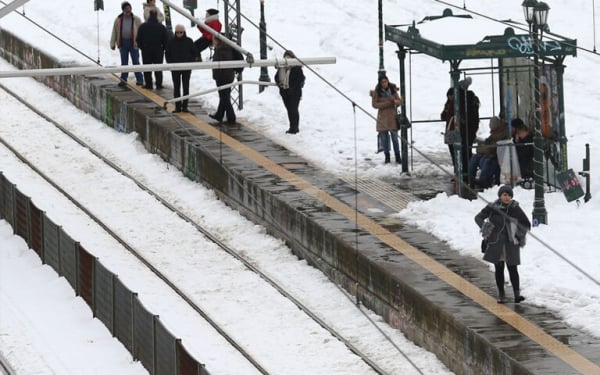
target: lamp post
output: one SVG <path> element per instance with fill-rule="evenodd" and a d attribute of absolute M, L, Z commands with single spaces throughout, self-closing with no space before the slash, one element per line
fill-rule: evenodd
<path fill-rule="evenodd" d="M 260 58 L 264 61 L 267 57 L 266 29 L 266 24 L 264 14 L 264 0 L 260 0 L 260 21 L 259 25 L 260 33 L 259 37 L 260 39 Z M 259 81 L 264 82 L 270 82 L 267 67 L 263 66 L 260 71 Z M 259 93 L 263 92 L 266 86 L 262 85 L 259 85 Z"/>
<path fill-rule="evenodd" d="M 539 63 L 540 45 L 543 35 L 543 31 L 547 24 L 548 12 L 550 8 L 546 3 L 535 0 L 524 0 L 522 4 L 525 18 L 529 26 L 529 33 L 533 40 L 534 66 L 534 94 L 535 106 L 534 110 L 535 118 L 534 149 L 534 181 L 535 195 L 532 215 L 534 227 L 540 224 L 547 224 L 547 213 L 544 200 L 544 176 L 543 153 L 543 140 L 541 130 L 540 82 L 540 67 Z"/>
<path fill-rule="evenodd" d="M 384 66 L 383 36 L 383 17 L 382 0 L 378 0 L 378 32 L 379 54 L 379 60 L 378 79 L 386 75 L 386 72 Z"/>

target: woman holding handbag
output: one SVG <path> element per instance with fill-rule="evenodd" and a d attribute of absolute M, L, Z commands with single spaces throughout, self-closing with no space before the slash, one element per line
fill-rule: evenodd
<path fill-rule="evenodd" d="M 372 106 L 378 110 L 376 128 L 378 135 L 378 152 L 383 151 L 385 156 L 385 164 L 390 163 L 390 137 L 393 146 L 396 160 L 397 163 L 401 163 L 398 139 L 397 106 L 402 105 L 402 99 L 399 95 L 397 86 L 389 82 L 388 77 L 384 75 L 379 78 L 378 83 L 374 90 L 369 91 L 372 98 Z"/>
<path fill-rule="evenodd" d="M 514 302 L 519 303 L 525 299 L 520 293 L 520 282 L 517 268 L 520 263 L 520 248 L 525 245 L 526 235 L 532 226 L 526 215 L 520 207 L 517 201 L 513 200 L 513 189 L 508 185 L 499 187 L 497 200 L 483 208 L 475 217 L 475 221 L 480 228 L 485 240 L 481 250 L 485 252 L 483 259 L 495 265 L 495 279 L 498 290 L 498 303 L 505 303 L 504 280 L 504 266 L 507 266 L 514 294 Z"/>

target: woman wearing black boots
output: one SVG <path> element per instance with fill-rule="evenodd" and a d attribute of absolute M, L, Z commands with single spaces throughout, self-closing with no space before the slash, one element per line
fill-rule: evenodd
<path fill-rule="evenodd" d="M 526 235 L 532 226 L 517 201 L 513 200 L 513 191 L 510 186 L 504 185 L 497 190 L 499 199 L 483 208 L 475 217 L 475 221 L 482 230 L 482 234 L 487 243 L 482 249 L 485 255 L 483 259 L 495 265 L 495 279 L 498 290 L 498 304 L 506 301 L 504 289 L 504 266 L 507 265 L 508 271 L 514 294 L 514 302 L 519 303 L 525 299 L 520 293 L 519 276 L 517 268 L 520 263 L 520 248 L 524 246 Z"/>

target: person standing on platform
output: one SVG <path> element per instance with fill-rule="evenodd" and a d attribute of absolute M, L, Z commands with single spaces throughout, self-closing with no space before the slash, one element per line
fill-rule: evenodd
<path fill-rule="evenodd" d="M 520 207 L 517 201 L 513 200 L 513 189 L 508 185 L 502 185 L 498 191 L 499 199 L 483 208 L 475 217 L 475 222 L 480 228 L 484 239 L 482 243 L 483 259 L 495 265 L 495 279 L 498 290 L 498 303 L 506 302 L 504 288 L 504 268 L 506 263 L 513 290 L 515 303 L 520 303 L 525 299 L 520 293 L 520 282 L 517 268 L 520 263 L 520 248 L 525 246 L 527 232 L 531 229 L 531 225 L 526 215 Z"/>
<path fill-rule="evenodd" d="M 136 41 L 142 52 L 142 56 L 143 64 L 163 64 L 164 53 L 168 39 L 166 27 L 158 21 L 156 11 L 152 10 L 149 13 L 149 19 L 140 26 L 137 36 Z M 152 72 L 144 72 L 144 79 L 145 83 L 144 88 L 151 90 L 153 87 Z M 163 78 L 163 74 L 160 70 L 154 72 L 156 83 L 156 89 L 162 89 Z"/>
<path fill-rule="evenodd" d="M 397 86 L 389 82 L 388 77 L 384 75 L 379 78 L 378 83 L 374 90 L 369 91 L 372 98 L 372 106 L 378 110 L 376 128 L 378 135 L 378 151 L 383 150 L 385 157 L 385 164 L 390 163 L 390 138 L 394 149 L 395 157 L 397 163 L 401 163 L 400 153 L 398 139 L 398 126 L 396 118 L 397 114 L 397 106 L 402 105 L 402 99 L 399 95 Z"/>
<path fill-rule="evenodd" d="M 227 119 L 227 124 L 236 124 L 236 116 L 231 101 L 231 87 L 218 90 L 219 96 L 219 103 L 216 113 L 208 115 L 219 122 L 222 122 L 224 115 Z M 220 38 L 213 38 L 214 51 L 213 58 L 213 62 L 237 60 L 236 55 L 232 47 L 227 44 L 222 42 Z M 214 79 L 217 87 L 229 84 L 233 82 L 235 78 L 235 70 L 231 68 L 212 69 L 213 80 Z"/>
<path fill-rule="evenodd" d="M 139 50 L 136 41 L 136 37 L 138 29 L 141 24 L 140 18 L 134 15 L 130 3 L 125 0 L 121 5 L 122 13 L 118 15 L 114 22 L 110 42 L 110 47 L 113 51 L 117 47 L 119 48 L 121 60 L 121 65 L 125 66 L 128 65 L 129 56 L 131 56 L 132 64 L 139 65 Z M 120 77 L 121 81 L 118 86 L 123 87 L 127 85 L 128 72 L 122 72 Z M 135 72 L 136 81 L 136 85 L 140 86 L 144 85 L 143 76 L 141 72 Z"/>
<path fill-rule="evenodd" d="M 213 35 L 206 29 L 199 25 L 197 27 L 202 35 L 199 39 L 194 42 L 199 54 L 204 50 L 213 44 Z M 219 11 L 216 9 L 210 8 L 212 9 L 207 9 L 203 22 L 209 27 L 220 34 L 222 26 L 218 18 Z M 200 57 L 201 62 L 201 54 Z"/>
<path fill-rule="evenodd" d="M 173 63 L 194 62 L 198 54 L 192 39 L 186 36 L 185 27 L 179 23 L 175 28 L 175 36 L 167 44 L 165 55 L 168 63 Z M 171 71 L 174 89 L 174 98 L 181 97 L 181 87 L 183 87 L 183 96 L 189 95 L 189 85 L 191 74 L 191 70 Z M 176 102 L 174 113 L 183 112 L 189 112 L 188 107 L 188 99 Z"/>
<path fill-rule="evenodd" d="M 146 3 L 143 3 L 143 11 L 144 21 L 146 22 L 149 20 L 151 11 L 155 11 L 157 15 L 157 19 L 159 23 L 163 23 L 165 18 L 163 13 L 161 11 L 156 5 L 156 0 L 147 0 Z"/>
<path fill-rule="evenodd" d="M 289 123 L 289 129 L 285 132 L 288 134 L 297 134 L 299 131 L 299 106 L 302 95 L 302 89 L 305 82 L 305 78 L 301 66 L 296 66 L 292 67 L 284 66 L 277 69 L 277 72 L 274 79 L 279 88 L 279 92 L 287 111 Z M 295 55 L 290 49 L 284 52 L 283 58 L 287 59 L 289 58 L 296 59 Z"/>

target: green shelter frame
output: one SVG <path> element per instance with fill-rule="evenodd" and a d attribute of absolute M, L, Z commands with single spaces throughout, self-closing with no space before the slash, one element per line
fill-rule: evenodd
<path fill-rule="evenodd" d="M 410 25 L 385 25 L 385 40 L 393 42 L 398 46 L 397 54 L 399 61 L 400 83 L 400 94 L 406 98 L 406 58 L 408 53 L 421 53 L 450 64 L 450 75 L 456 98 L 458 95 L 458 84 L 461 74 L 471 69 L 461 69 L 460 65 L 465 60 L 478 60 L 497 61 L 497 66 L 488 66 L 491 71 L 498 70 L 500 112 L 510 124 L 511 118 L 520 117 L 530 120 L 534 115 L 533 65 L 534 52 L 533 39 L 529 33 L 517 34 L 512 27 L 507 27 L 502 35 L 485 36 L 475 44 L 445 45 L 422 37 L 415 21 Z M 566 56 L 576 56 L 577 48 L 577 39 L 570 39 L 545 31 L 546 40 L 539 41 L 538 56 L 540 63 L 540 87 L 547 90 L 551 86 L 551 93 L 548 97 L 552 110 L 551 119 L 548 125 L 550 130 L 545 133 L 545 154 L 547 170 L 545 174 L 547 183 L 552 184 L 556 171 L 567 171 L 567 141 L 565 133 L 563 78 L 565 67 L 563 63 Z M 408 173 L 408 129 L 411 123 L 407 116 L 405 100 L 400 109 L 406 125 L 400 128 L 402 143 L 402 172 Z M 451 9 L 445 9 L 442 15 L 427 17 L 418 23 L 431 22 L 445 17 L 466 18 L 473 18 L 469 15 L 453 15 Z M 461 157 L 456 157 L 455 178 L 458 183 L 466 173 L 467 166 L 461 165 Z M 461 140 L 459 134 L 454 143 L 455 152 L 460 155 Z M 457 183 L 457 191 L 460 196 L 465 196 L 463 184 Z M 459 103 L 455 100 L 455 114 L 459 113 L 458 107 Z M 553 168 L 554 174 L 548 171 Z"/>

